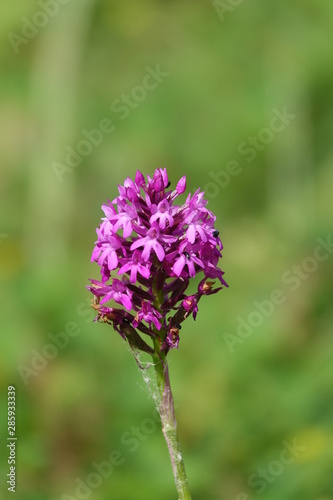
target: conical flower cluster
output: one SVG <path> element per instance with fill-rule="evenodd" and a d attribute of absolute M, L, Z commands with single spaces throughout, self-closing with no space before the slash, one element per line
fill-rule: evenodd
<path fill-rule="evenodd" d="M 223 273 L 217 265 L 221 256 L 222 245 L 218 231 L 214 228 L 216 216 L 206 208 L 207 202 L 204 198 L 204 193 L 197 190 L 193 195 L 189 194 L 184 203 L 180 205 L 175 204 L 177 197 L 186 191 L 186 178 L 182 177 L 178 182 L 175 190 L 169 190 L 169 183 L 166 169 L 156 169 L 152 178 L 147 175 L 147 182 L 142 173 L 138 170 L 134 180 L 126 179 L 123 186 L 119 186 L 119 197 L 101 206 L 105 216 L 97 230 L 97 238 L 91 260 L 97 262 L 101 269 L 101 281 L 91 279 L 91 285 L 87 287 L 95 296 L 93 307 L 97 310 L 97 320 L 110 323 L 130 345 L 153 355 L 154 349 L 147 344 L 140 334 L 146 335 L 158 342 L 160 352 L 166 354 L 170 348 L 178 347 L 181 324 L 191 313 L 196 318 L 200 298 L 217 292 L 227 285 L 223 278 Z M 190 279 L 201 273 L 202 277 L 196 294 L 186 295 Z M 221 282 L 221 287 L 213 288 L 215 278 Z M 111 307 L 105 304 L 112 300 L 120 307 Z"/>

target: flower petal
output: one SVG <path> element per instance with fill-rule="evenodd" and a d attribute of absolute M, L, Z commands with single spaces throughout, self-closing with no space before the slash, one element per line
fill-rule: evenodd
<path fill-rule="evenodd" d="M 160 262 L 162 262 L 165 256 L 165 253 L 163 248 L 160 243 L 156 242 L 158 241 L 153 241 L 153 242 L 152 246 Z"/>
<path fill-rule="evenodd" d="M 185 265 L 186 261 L 186 259 L 184 255 L 181 255 L 177 261 L 175 263 L 172 269 L 178 278 L 181 274 Z"/>
<path fill-rule="evenodd" d="M 187 238 L 190 243 L 193 244 L 195 240 L 195 236 L 196 232 L 195 227 L 193 224 L 190 224 L 187 230 L 186 235 Z"/>

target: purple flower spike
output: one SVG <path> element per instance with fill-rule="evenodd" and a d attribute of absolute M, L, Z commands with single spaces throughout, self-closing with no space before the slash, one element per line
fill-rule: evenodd
<path fill-rule="evenodd" d="M 216 216 L 206 208 L 207 202 L 204 198 L 204 193 L 198 189 L 193 195 L 189 194 L 185 202 L 181 206 L 176 204 L 177 197 L 186 191 L 186 177 L 181 177 L 174 190 L 168 189 L 170 185 L 166 168 L 155 170 L 153 176 L 146 179 L 140 171 L 135 172 L 135 180 L 127 178 L 122 186 L 118 186 L 119 197 L 102 205 L 104 216 L 97 231 L 97 238 L 91 260 L 99 265 L 101 272 L 101 281 L 93 280 L 88 288 L 94 295 L 97 302 L 93 306 L 102 322 L 112 323 L 115 329 L 134 347 L 154 355 L 166 355 L 170 349 L 178 348 L 180 336 L 180 324 L 192 314 L 195 320 L 198 313 L 198 303 L 202 296 L 214 294 L 227 285 L 223 278 L 223 272 L 218 266 L 223 246 L 218 231 L 215 227 Z M 196 294 L 187 296 L 186 291 L 190 283 L 197 275 L 202 276 Z M 138 334 L 139 332 L 154 340 L 154 348 L 149 347 Z M 103 304 L 111 300 L 120 305 L 118 310 Z M 218 288 L 214 288 L 215 278 L 222 283 Z"/>

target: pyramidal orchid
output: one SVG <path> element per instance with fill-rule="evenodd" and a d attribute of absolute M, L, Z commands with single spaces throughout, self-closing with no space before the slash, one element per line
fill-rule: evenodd
<path fill-rule="evenodd" d="M 195 320 L 198 313 L 198 304 L 202 297 L 214 294 L 227 285 L 223 278 L 223 272 L 217 265 L 221 256 L 222 243 L 215 225 L 216 217 L 207 207 L 207 201 L 200 190 L 188 195 L 184 203 L 177 204 L 177 198 L 186 191 L 186 177 L 181 177 L 174 190 L 169 189 L 167 169 L 156 169 L 152 178 L 147 175 L 147 181 L 139 170 L 133 179 L 127 178 L 122 186 L 118 186 L 119 196 L 101 206 L 104 214 L 97 232 L 97 238 L 91 259 L 100 266 L 101 280 L 91 279 L 88 288 L 94 296 L 93 306 L 97 313 L 96 321 L 110 324 L 130 346 L 141 369 L 145 369 L 139 362 L 139 353 L 144 352 L 152 357 L 152 362 L 145 367 L 153 366 L 156 374 L 155 392 L 151 389 L 161 419 L 163 433 L 167 443 L 179 499 L 191 499 L 177 433 L 174 406 L 168 371 L 167 356 L 172 349 L 179 347 L 182 323 L 192 315 Z M 196 293 L 186 294 L 189 284 L 198 274 L 201 278 Z M 149 386 L 150 377 L 144 377 Z M 113 300 L 116 305 L 106 304 Z"/>

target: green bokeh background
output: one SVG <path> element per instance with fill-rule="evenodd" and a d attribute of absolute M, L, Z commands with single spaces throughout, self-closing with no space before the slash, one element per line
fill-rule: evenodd
<path fill-rule="evenodd" d="M 95 462 L 107 461 L 111 452 L 118 449 L 124 462 L 85 497 L 94 500 L 176 500 L 176 495 L 167 450 L 157 424 L 151 433 L 141 431 L 152 421 L 154 408 L 132 356 L 119 336 L 107 325 L 93 324 L 86 287 L 89 277 L 99 278 L 97 265 L 89 263 L 102 203 L 117 196 L 117 185 L 139 168 L 146 175 L 166 165 L 172 182 L 186 174 L 189 190 L 205 188 L 210 207 L 217 215 L 224 248 L 222 264 L 230 288 L 201 302 L 196 323 L 190 318 L 182 328 L 180 350 L 170 354 L 171 381 L 176 402 L 179 432 L 193 500 L 333 500 L 333 452 L 332 255 L 303 277 L 294 291 L 286 280 L 294 265 L 307 265 L 321 236 L 325 241 L 332 233 L 333 3 L 328 0 L 284 0 L 229 2 L 224 14 L 209 1 L 143 1 L 73 0 L 58 6 L 60 11 L 15 51 L 7 34 L 22 35 L 23 18 L 43 23 L 39 2 L 2 2 L 0 9 L 1 168 L 0 261 L 2 286 L 0 375 L 1 397 L 1 498 L 9 497 L 4 477 L 7 473 L 6 416 L 7 385 L 17 386 L 17 495 L 20 500 L 51 500 L 75 498 L 76 478 L 86 482 Z M 67 146 L 75 148 L 82 139 L 82 129 L 92 130 L 107 117 L 116 127 L 78 166 L 58 179 L 52 166 L 54 161 L 64 163 Z M 123 121 L 111 108 L 113 101 L 141 84 L 149 66 L 170 73 Z M 287 299 L 231 350 L 225 334 L 237 335 L 238 317 L 245 319 L 255 310 L 254 301 L 266 301 L 277 287 Z M 61 333 L 71 321 L 81 330 L 42 369 L 24 381 L 17 367 L 30 367 L 35 353 L 42 353 L 51 342 L 49 335 Z M 296 117 L 257 152 L 252 162 L 238 147 L 251 136 L 258 136 L 271 121 L 274 109 L 285 109 Z M 289 465 L 275 465 L 287 441 L 305 448 Z M 279 471 L 263 484 L 263 491 L 247 482 L 260 468 Z M 240 173 L 224 180 L 229 161 L 238 162 Z M 141 428 L 139 441 L 127 442 L 136 433 L 135 427 Z"/>

